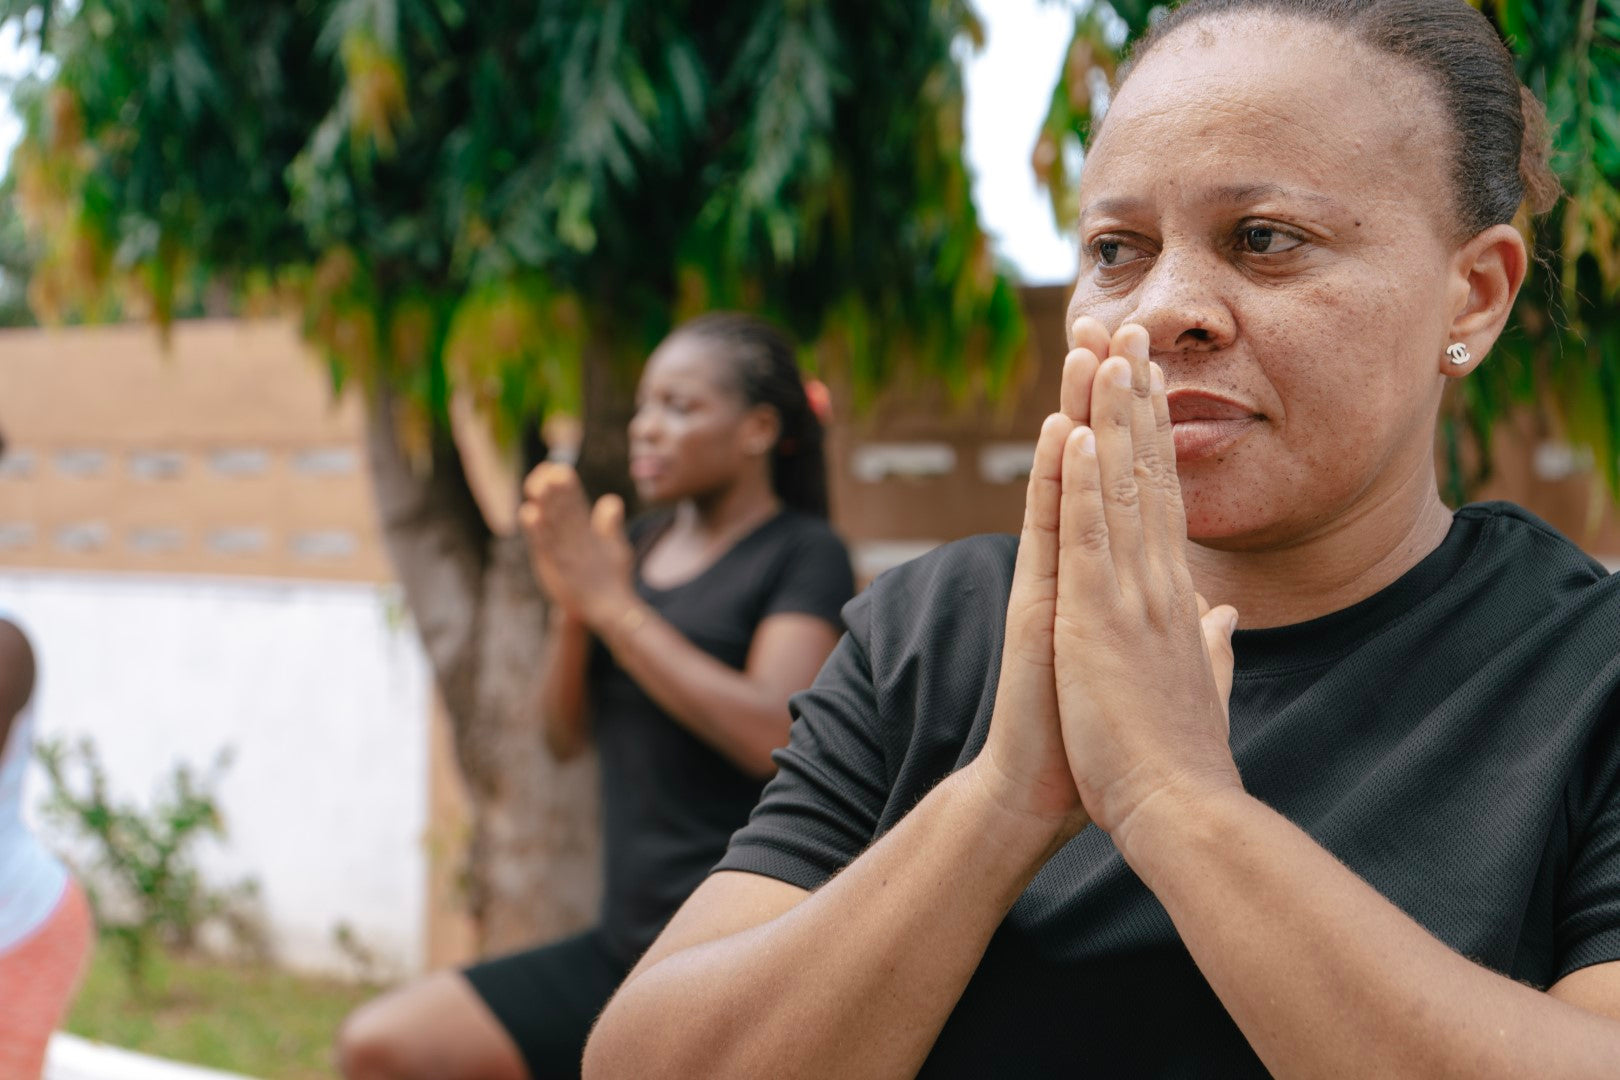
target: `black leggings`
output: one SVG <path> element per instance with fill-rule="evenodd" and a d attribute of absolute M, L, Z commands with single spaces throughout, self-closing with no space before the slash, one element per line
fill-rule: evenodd
<path fill-rule="evenodd" d="M 518 1046 L 533 1080 L 578 1080 L 583 1049 L 593 1022 L 631 968 L 607 944 L 598 928 L 555 943 L 472 965 L 463 974 Z"/>

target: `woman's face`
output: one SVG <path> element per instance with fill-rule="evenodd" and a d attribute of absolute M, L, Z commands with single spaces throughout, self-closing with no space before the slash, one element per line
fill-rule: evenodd
<path fill-rule="evenodd" d="M 723 380 L 722 362 L 714 356 L 714 346 L 697 336 L 677 333 L 664 341 L 649 358 L 638 388 L 636 411 L 629 425 L 630 472 L 639 497 L 646 502 L 663 503 L 714 493 L 734 483 L 745 467 L 770 449 L 773 434 L 759 414 L 768 410 L 751 410 Z"/>
<path fill-rule="evenodd" d="M 1432 470 L 1432 435 L 1456 294 L 1447 130 L 1423 78 L 1331 27 L 1263 15 L 1193 22 L 1157 46 L 1122 87 L 1086 160 L 1081 191 L 1081 266 L 1067 321 L 1091 314 L 1113 331 L 1128 321 L 1143 324 L 1168 381 L 1190 536 L 1214 547 L 1251 548 L 1298 541 L 1340 517 L 1389 503 Z"/>

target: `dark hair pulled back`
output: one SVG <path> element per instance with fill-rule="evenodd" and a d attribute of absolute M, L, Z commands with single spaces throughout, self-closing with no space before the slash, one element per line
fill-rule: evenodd
<path fill-rule="evenodd" d="M 1133 65 L 1179 28 L 1207 18 L 1256 12 L 1291 16 L 1347 30 L 1376 50 L 1401 59 L 1425 75 L 1437 91 L 1452 128 L 1451 158 L 1455 216 L 1464 235 L 1473 235 L 1493 225 L 1512 222 L 1522 205 L 1535 215 L 1551 210 L 1562 190 L 1549 164 L 1550 141 L 1544 107 L 1518 79 L 1512 55 L 1486 17 L 1464 0 L 1188 0 L 1161 19 L 1135 47 Z"/>
<path fill-rule="evenodd" d="M 774 409 L 779 418 L 779 434 L 772 451 L 771 481 L 776 494 L 787 507 L 827 518 L 829 509 L 823 427 L 808 398 L 790 339 L 772 323 L 753 315 L 733 312 L 712 312 L 693 318 L 677 327 L 676 334 L 693 336 L 713 346 L 732 386 L 749 406 L 765 405 Z"/>

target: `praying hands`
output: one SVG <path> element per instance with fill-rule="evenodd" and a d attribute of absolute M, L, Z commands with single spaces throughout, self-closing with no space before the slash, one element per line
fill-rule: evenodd
<path fill-rule="evenodd" d="M 1062 411 L 1047 418 L 1037 443 L 1010 602 L 996 713 L 987 739 L 982 776 L 1003 805 L 1053 821 L 1066 838 L 1091 820 L 1120 839 L 1138 808 L 1159 795 L 1242 789 L 1227 744 L 1226 704 L 1232 681 L 1231 636 L 1237 613 L 1228 606 L 1210 608 L 1194 590 L 1186 560 L 1186 525 L 1175 468 L 1175 448 L 1163 374 L 1148 358 L 1148 334 L 1129 323 L 1112 336 L 1093 318 L 1077 320 L 1063 374 Z"/>

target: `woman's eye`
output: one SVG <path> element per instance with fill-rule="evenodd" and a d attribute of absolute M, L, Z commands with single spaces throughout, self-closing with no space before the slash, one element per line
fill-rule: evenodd
<path fill-rule="evenodd" d="M 1094 243 L 1095 256 L 1098 262 L 1105 266 L 1114 267 L 1132 262 L 1143 255 L 1142 250 L 1119 239 L 1105 238 Z"/>
<path fill-rule="evenodd" d="M 1275 254 L 1290 250 L 1303 242 L 1299 239 L 1269 226 L 1253 226 L 1243 229 L 1240 235 L 1242 244 L 1247 252 L 1260 254 Z"/>

